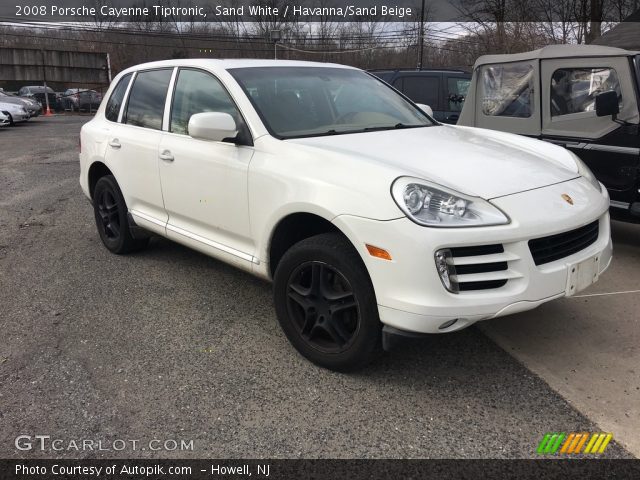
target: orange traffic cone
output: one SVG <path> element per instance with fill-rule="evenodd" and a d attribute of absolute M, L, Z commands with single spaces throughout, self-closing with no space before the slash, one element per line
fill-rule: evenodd
<path fill-rule="evenodd" d="M 53 114 L 49 106 L 48 105 L 44 114 L 44 116 L 53 116 Z"/>

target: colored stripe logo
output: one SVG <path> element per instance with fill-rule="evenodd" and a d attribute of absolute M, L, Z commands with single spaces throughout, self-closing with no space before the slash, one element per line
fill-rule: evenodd
<path fill-rule="evenodd" d="M 574 432 L 567 434 L 563 432 L 545 434 L 538 446 L 536 452 L 541 455 L 558 454 L 602 454 L 613 437 L 611 433 L 606 433 L 600 432 L 596 433 L 580 432 Z"/>

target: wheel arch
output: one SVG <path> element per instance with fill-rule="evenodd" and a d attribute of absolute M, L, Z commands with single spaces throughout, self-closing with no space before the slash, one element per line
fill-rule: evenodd
<path fill-rule="evenodd" d="M 288 249 L 297 243 L 307 238 L 324 233 L 337 233 L 343 237 L 357 250 L 349 238 L 344 232 L 328 219 L 315 213 L 301 211 L 288 214 L 277 222 L 272 230 L 269 240 L 267 253 L 269 265 L 269 269 L 268 274 L 272 279 L 278 264 Z"/>
<path fill-rule="evenodd" d="M 91 165 L 88 171 L 88 187 L 90 196 L 92 200 L 95 187 L 99 179 L 105 176 L 109 175 L 113 175 L 112 171 L 107 167 L 107 165 L 100 161 L 94 161 Z"/>

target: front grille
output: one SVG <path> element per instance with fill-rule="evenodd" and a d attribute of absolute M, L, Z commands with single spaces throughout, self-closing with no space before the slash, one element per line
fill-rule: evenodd
<path fill-rule="evenodd" d="M 540 265 L 552 262 L 576 253 L 586 248 L 597 240 L 599 233 L 599 221 L 597 220 L 587 225 L 571 231 L 531 240 L 528 243 L 535 265 Z"/>
<path fill-rule="evenodd" d="M 514 274 L 508 268 L 508 261 L 518 259 L 513 255 L 505 253 L 503 245 L 499 244 L 466 247 L 456 247 L 449 249 L 451 256 L 449 260 L 450 266 L 451 279 L 459 291 L 469 291 L 495 289 L 504 286 L 510 278 L 515 278 Z"/>

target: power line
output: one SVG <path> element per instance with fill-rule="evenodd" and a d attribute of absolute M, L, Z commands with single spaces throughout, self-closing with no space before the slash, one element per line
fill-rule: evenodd
<path fill-rule="evenodd" d="M 41 31 L 64 31 L 76 34 L 85 33 L 95 33 L 101 35 L 143 35 L 147 37 L 191 42 L 204 40 L 210 43 L 234 43 L 236 47 L 230 48 L 195 45 L 156 43 L 147 43 L 101 39 L 91 39 L 92 43 L 101 44 L 152 47 L 160 48 L 165 47 L 193 50 L 212 49 L 216 51 L 247 51 L 247 47 L 252 47 L 251 52 L 270 52 L 271 48 L 256 48 L 252 45 L 270 45 L 270 41 L 260 36 L 250 35 L 237 36 L 228 34 L 189 34 L 170 32 L 151 32 L 113 28 L 87 28 L 83 26 L 63 24 L 58 28 L 49 24 L 45 27 L 40 24 L 33 23 L 28 25 L 0 25 L 10 28 L 28 28 L 31 32 L 38 31 L 37 38 L 71 42 L 87 41 L 84 39 L 41 35 Z M 292 38 L 291 41 L 299 41 L 294 45 L 281 43 L 280 46 L 290 50 L 312 54 L 331 54 L 354 53 L 363 51 L 391 49 L 413 48 L 415 44 L 407 44 L 407 32 L 416 31 L 416 28 L 399 31 L 384 32 L 377 35 L 364 35 L 358 36 L 341 34 L 323 37 L 319 36 L 314 37 Z M 449 37 L 426 32 L 425 37 L 441 41 L 479 45 L 478 41 L 456 37 Z M 449 46 L 437 45 L 437 49 L 461 53 L 469 53 Z M 33 35 L 27 35 L 16 33 L 9 33 L 5 31 L 3 35 L 15 37 L 33 38 Z M 354 48 L 354 44 L 363 42 L 378 42 L 384 45 L 371 45 Z M 341 44 L 346 44 L 345 48 L 329 51 L 316 49 L 321 47 L 336 48 Z M 314 50 L 305 49 L 307 41 Z"/>

